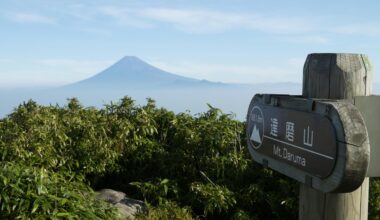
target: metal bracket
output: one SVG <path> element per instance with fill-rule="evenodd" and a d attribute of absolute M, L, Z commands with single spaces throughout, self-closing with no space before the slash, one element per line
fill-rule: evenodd
<path fill-rule="evenodd" d="M 312 187 L 312 177 L 307 175 L 305 177 L 305 185 L 311 187 Z"/>

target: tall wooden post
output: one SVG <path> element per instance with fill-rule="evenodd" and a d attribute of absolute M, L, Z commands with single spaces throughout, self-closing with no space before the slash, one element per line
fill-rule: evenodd
<path fill-rule="evenodd" d="M 357 96 L 366 96 L 371 94 L 372 90 L 372 69 L 367 55 L 355 54 L 309 54 L 304 64 L 303 77 L 303 96 L 307 98 L 347 99 Z M 317 220 L 321 219 L 326 220 L 354 220 L 358 219 L 363 220 L 368 218 L 368 205 L 369 179 L 365 178 L 364 182 L 356 191 L 349 193 L 323 193 L 313 189 L 303 184 L 300 185 L 299 212 L 299 219 L 306 220 Z"/>

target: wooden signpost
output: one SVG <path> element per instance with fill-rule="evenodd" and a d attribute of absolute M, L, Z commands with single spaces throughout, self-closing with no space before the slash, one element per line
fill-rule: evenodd
<path fill-rule="evenodd" d="M 355 96 L 366 96 L 371 93 L 372 85 L 372 73 L 370 64 L 367 56 L 358 54 L 309 54 L 304 65 L 303 82 L 303 96 L 271 95 L 255 95 L 251 102 L 247 116 L 247 136 L 250 153 L 255 161 L 286 175 L 301 182 L 300 188 L 299 219 L 367 219 L 368 213 L 368 178 L 366 178 L 370 155 L 369 139 L 366 124 L 358 108 L 364 104 L 355 103 Z"/>

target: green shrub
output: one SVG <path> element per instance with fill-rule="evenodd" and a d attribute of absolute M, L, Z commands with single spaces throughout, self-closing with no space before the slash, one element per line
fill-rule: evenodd
<path fill-rule="evenodd" d="M 69 219 L 109 219 L 116 218 L 116 212 L 107 204 L 94 198 L 94 192 L 77 176 L 73 176 L 62 172 L 51 172 L 43 168 L 38 168 L 22 164 L 24 163 L 0 162 L 0 219 L 60 219 L 64 218 Z"/>
<path fill-rule="evenodd" d="M 171 198 L 178 199 L 178 188 L 177 184 L 172 181 L 168 179 L 158 179 L 153 182 L 152 181 L 142 182 L 133 182 L 129 184 L 132 185 L 138 188 L 142 193 L 145 201 L 149 203 L 156 204 L 160 205 L 166 203 L 170 197 Z"/>
<path fill-rule="evenodd" d="M 210 183 L 205 184 L 199 183 L 192 183 L 191 189 L 200 203 L 204 206 L 204 216 L 217 212 L 218 213 L 225 212 L 230 209 L 233 208 L 236 203 L 236 200 L 233 193 L 228 188 L 214 184 Z"/>
<path fill-rule="evenodd" d="M 256 215 L 263 216 L 281 211 L 285 213 L 291 213 L 291 206 L 284 209 L 281 202 L 288 198 L 291 191 L 276 191 L 277 195 L 265 200 L 260 200 L 246 196 L 250 186 L 255 183 L 263 189 L 274 190 L 269 187 L 262 187 L 262 182 L 269 180 L 260 167 L 254 166 L 245 146 L 244 123 L 235 120 L 232 115 L 224 114 L 218 109 L 211 106 L 209 110 L 194 117 L 187 113 L 176 114 L 163 108 L 156 108 L 154 101 L 149 99 L 144 106 L 136 106 L 131 98 L 125 97 L 118 103 L 112 103 L 99 110 L 92 108 L 84 108 L 77 99 L 70 99 L 67 106 L 41 106 L 32 101 L 21 104 L 13 113 L 0 121 L 0 143 L 1 161 L 23 161 L 37 168 L 45 169 L 49 172 L 66 173 L 73 175 L 84 175 L 94 188 L 112 188 L 124 191 L 131 196 L 142 199 L 157 207 L 172 201 L 182 207 L 190 207 L 195 215 L 217 218 L 236 216 L 237 210 L 250 216 Z M 258 209 L 253 209 L 248 204 L 255 204 Z M 212 179 L 212 184 L 205 177 Z M 272 195 L 269 193 L 262 196 Z M 239 202 L 243 200 L 248 203 Z"/>
<path fill-rule="evenodd" d="M 183 208 L 179 207 L 176 203 L 172 202 L 168 202 L 159 205 L 156 207 L 151 207 L 149 211 L 146 215 L 141 214 L 136 218 L 139 220 L 189 220 L 196 219 L 194 218 L 193 218 L 188 208 Z"/>
<path fill-rule="evenodd" d="M 380 182 L 379 178 L 372 178 L 370 179 L 369 206 L 369 215 L 370 219 L 380 219 Z"/>
<path fill-rule="evenodd" d="M 72 171 L 82 174 L 104 174 L 106 170 L 108 172 L 115 168 L 115 162 L 120 153 L 114 146 L 114 139 L 110 138 L 110 129 L 107 118 L 94 108 L 86 108 L 81 107 L 76 99 L 71 99 L 67 107 L 61 108 L 57 106 L 50 106 L 46 107 L 37 105 L 35 102 L 31 101 L 22 104 L 11 114 L 0 122 L 0 149 L 2 153 L 2 161 L 31 161 L 37 166 L 43 167 L 48 169 L 57 170 L 63 169 Z"/>

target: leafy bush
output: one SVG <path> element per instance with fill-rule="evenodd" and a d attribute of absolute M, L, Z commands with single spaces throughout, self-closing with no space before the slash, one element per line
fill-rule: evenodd
<path fill-rule="evenodd" d="M 179 207 L 176 203 L 172 202 L 167 202 L 162 204 L 161 204 L 156 207 L 150 207 L 149 212 L 146 214 L 141 214 L 137 216 L 137 220 L 169 220 L 167 219 L 174 220 L 190 220 L 194 219 L 191 214 L 188 207 Z"/>
<path fill-rule="evenodd" d="M 125 97 L 118 103 L 112 103 L 99 110 L 92 108 L 84 108 L 77 99 L 70 99 L 67 106 L 41 106 L 32 101 L 21 104 L 14 112 L 0 121 L 0 142 L 1 162 L 22 161 L 32 165 L 34 169 L 45 169 L 51 173 L 84 176 L 93 188 L 112 188 L 126 192 L 130 196 L 142 199 L 153 206 L 164 207 L 168 204 L 176 204 L 180 207 L 191 207 L 190 213 L 194 216 L 203 216 L 209 218 L 231 218 L 235 216 L 257 216 L 261 217 L 274 216 L 279 213 L 295 216 L 294 203 L 283 203 L 293 197 L 292 190 L 279 191 L 277 183 L 271 188 L 262 183 L 274 176 L 266 176 L 267 171 L 253 164 L 245 145 L 244 123 L 234 120 L 233 115 L 223 114 L 220 110 L 209 106 L 210 110 L 194 117 L 187 113 L 175 114 L 168 110 L 156 107 L 154 101 L 149 99 L 145 106 L 136 106 L 131 98 Z M 258 190 L 277 190 L 272 198 L 262 199 L 246 196 L 255 182 Z M 288 181 L 285 177 L 276 176 L 277 179 Z M 265 198 L 269 193 L 258 195 Z M 251 205 L 256 205 L 253 210 Z"/>
<path fill-rule="evenodd" d="M 109 219 L 116 218 L 116 212 L 107 204 L 96 199 L 93 192 L 87 185 L 83 183 L 79 176 L 74 176 L 63 172 L 57 173 L 49 171 L 43 168 L 38 168 L 21 163 L 5 162 L 0 162 L 0 219 L 60 219 L 64 218 L 71 219 Z"/>
<path fill-rule="evenodd" d="M 135 186 L 142 192 L 142 193 L 145 199 L 148 203 L 153 203 L 158 204 L 160 205 L 168 202 L 167 197 L 171 194 L 176 198 L 178 198 L 178 185 L 167 179 L 160 180 L 162 179 L 158 179 L 154 182 L 149 181 L 147 182 L 133 182 L 129 184 Z"/>
<path fill-rule="evenodd" d="M 113 139 L 109 138 L 109 131 L 108 120 L 97 110 L 93 108 L 89 108 L 85 109 L 79 105 L 77 99 L 72 99 L 66 108 L 60 108 L 56 106 L 43 107 L 38 105 L 34 102 L 30 101 L 21 105 L 11 114 L 6 118 L 1 120 L 0 129 L 0 149 L 3 161 L 32 161 L 37 166 L 55 170 L 63 169 L 85 174 L 89 173 L 96 174 L 100 174 L 113 169 L 119 152 L 113 148 Z"/>
<path fill-rule="evenodd" d="M 370 184 L 369 203 L 369 217 L 372 219 L 380 219 L 380 179 L 378 178 L 371 178 L 370 180 Z"/>
<path fill-rule="evenodd" d="M 176 115 L 164 109 L 153 108 L 154 102 L 149 102 L 144 108 L 153 120 L 147 124 L 155 127 L 154 132 L 141 137 L 145 139 L 145 145 L 134 151 L 125 152 L 119 161 L 122 167 L 120 172 L 109 174 L 106 178 L 113 180 L 104 184 L 110 184 L 136 197 L 158 206 L 166 202 L 171 201 L 183 206 L 191 207 L 194 216 L 202 216 L 208 218 L 231 218 L 238 216 L 245 216 L 263 218 L 281 218 L 281 216 L 287 216 L 295 218 L 297 214 L 297 205 L 298 185 L 287 178 L 254 164 L 247 150 L 245 143 L 244 123 L 234 120 L 232 115 L 223 114 L 220 110 L 210 106 L 210 110 L 195 117 L 182 113 Z M 252 185 L 255 185 L 260 194 L 251 192 Z M 133 182 L 132 186 L 124 184 Z M 123 117 L 118 119 L 123 122 Z M 287 187 L 283 186 L 284 182 Z"/>
<path fill-rule="evenodd" d="M 237 203 L 234 197 L 234 193 L 229 190 L 228 188 L 214 184 L 208 183 L 209 184 L 196 183 L 192 183 L 191 188 L 195 195 L 204 206 L 204 215 L 212 214 L 215 212 L 221 213 L 223 211 L 227 211 Z"/>

